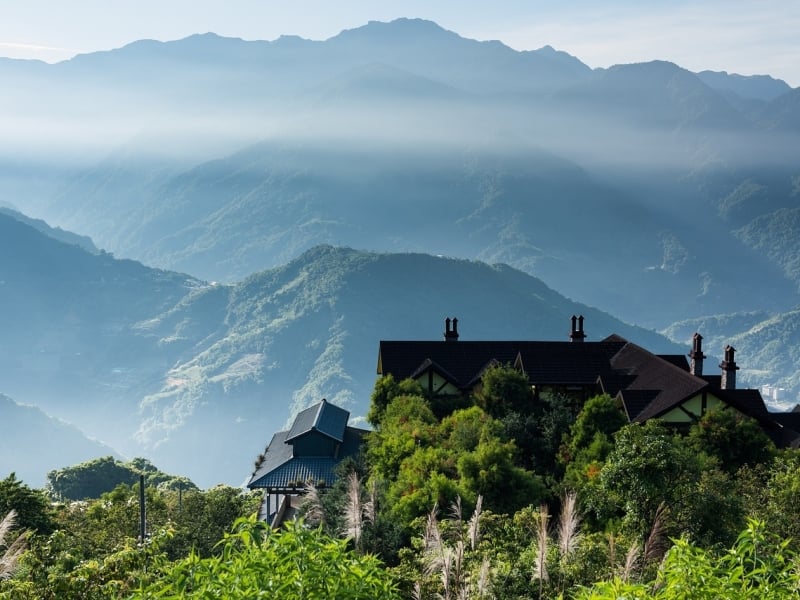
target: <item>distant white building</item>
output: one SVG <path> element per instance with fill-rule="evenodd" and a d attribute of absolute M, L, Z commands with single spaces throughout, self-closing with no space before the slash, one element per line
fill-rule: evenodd
<path fill-rule="evenodd" d="M 762 396 L 766 399 L 771 400 L 774 402 L 780 401 L 785 399 L 786 395 L 786 389 L 775 385 L 768 384 L 761 387 L 761 392 Z"/>

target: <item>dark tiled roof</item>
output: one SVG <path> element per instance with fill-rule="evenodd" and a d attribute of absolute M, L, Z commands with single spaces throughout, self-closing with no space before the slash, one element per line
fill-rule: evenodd
<path fill-rule="evenodd" d="M 615 341 L 591 342 L 486 341 L 380 341 L 378 374 L 393 374 L 399 380 L 419 374 L 428 366 L 435 365 L 442 375 L 447 374 L 458 387 L 467 388 L 477 382 L 484 370 L 493 363 L 514 364 L 518 360 L 532 383 L 547 384 L 595 384 L 599 374 L 609 371 L 609 360 L 626 342 L 620 339 Z"/>
<path fill-rule="evenodd" d="M 344 432 L 349 416 L 349 412 L 327 402 L 324 398 L 321 402 L 302 411 L 296 416 L 292 426 L 287 435 L 287 443 L 312 431 L 317 431 L 339 442 L 343 441 Z"/>
<path fill-rule="evenodd" d="M 689 364 L 685 355 L 680 354 L 676 355 L 672 354 L 664 355 L 666 354 L 659 354 L 658 357 L 665 361 L 669 362 L 685 371 L 689 372 Z"/>
<path fill-rule="evenodd" d="M 646 409 L 649 404 L 658 396 L 659 390 L 636 390 L 630 389 L 628 390 L 621 390 L 619 394 L 623 402 L 623 406 L 629 421 L 635 422 L 639 414 Z"/>
<path fill-rule="evenodd" d="M 729 404 L 738 409 L 745 414 L 754 418 L 761 419 L 768 415 L 768 410 L 758 389 L 735 389 L 731 390 L 715 389 L 713 393 Z"/>
<path fill-rule="evenodd" d="M 690 373 L 687 356 L 674 354 L 656 355 L 616 335 L 612 335 L 599 342 L 494 341 L 380 341 L 377 373 L 391 374 L 398 380 L 418 376 L 432 368 L 461 389 L 468 390 L 477 383 L 486 367 L 493 363 L 510 364 L 523 370 L 532 384 L 589 386 L 596 385 L 604 392 L 622 399 L 629 420 L 640 422 L 659 417 L 701 392 L 708 391 L 739 410 L 757 419 L 774 434 L 800 445 L 800 417 L 780 416 L 768 412 L 759 391 L 746 389 L 720 390 L 721 375 L 694 376 Z"/>
<path fill-rule="evenodd" d="M 800 447 L 800 412 L 798 412 L 796 407 L 794 411 L 788 412 L 770 413 L 770 417 L 776 422 L 782 426 L 783 430 L 781 438 L 782 445 L 795 448 Z"/>
<path fill-rule="evenodd" d="M 656 392 L 654 398 L 631 419 L 641 421 L 660 416 L 683 401 L 689 398 L 707 386 L 706 382 L 668 361 L 662 359 L 634 344 L 628 343 L 611 359 L 611 366 L 616 370 L 629 374 L 634 377 L 623 392 L 623 400 L 629 392 Z M 641 400 L 641 394 L 636 399 L 638 404 Z"/>

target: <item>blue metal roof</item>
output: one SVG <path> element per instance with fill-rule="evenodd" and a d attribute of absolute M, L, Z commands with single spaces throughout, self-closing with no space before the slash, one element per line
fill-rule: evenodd
<path fill-rule="evenodd" d="M 248 484 L 248 488 L 293 489 L 303 489 L 308 481 L 319 488 L 332 485 L 336 478 L 334 470 L 340 459 L 320 457 L 300 457 L 292 459 Z"/>
<path fill-rule="evenodd" d="M 257 469 L 247 484 L 249 488 L 266 488 L 272 490 L 301 490 L 308 481 L 319 487 L 329 487 L 336 481 L 335 468 L 344 458 L 358 454 L 365 430 L 346 426 L 348 412 L 324 401 L 298 414 L 290 431 L 284 431 L 274 434 Z M 313 431 L 317 431 L 332 438 L 338 442 L 335 456 L 295 456 L 292 440 Z M 341 432 L 335 436 L 341 425 Z"/>
<path fill-rule="evenodd" d="M 317 431 L 339 442 L 343 441 L 344 433 L 349 417 L 349 412 L 327 402 L 324 398 L 321 402 L 302 411 L 296 417 L 285 441 L 289 442 L 312 431 Z"/>

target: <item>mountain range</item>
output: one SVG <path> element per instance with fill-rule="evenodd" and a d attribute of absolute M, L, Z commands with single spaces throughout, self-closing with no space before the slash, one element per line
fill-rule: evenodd
<path fill-rule="evenodd" d="M 463 339 L 567 339 L 571 314 L 585 314 L 591 340 L 616 332 L 662 352 L 682 349 L 653 331 L 631 326 L 600 311 L 564 298 L 537 279 L 508 266 L 419 254 L 384 254 L 318 245 L 281 267 L 257 273 L 233 285 L 209 284 L 188 276 L 155 269 L 69 245 L 9 216 L 0 215 L 0 247 L 6 259 L 0 262 L 0 312 L 4 336 L 0 364 L 4 393 L 73 425 L 124 457 L 147 456 L 191 477 L 200 484 L 239 483 L 247 476 L 249 461 L 261 451 L 273 432 L 281 429 L 296 412 L 324 397 L 346 408 L 356 420 L 365 416 L 376 371 L 379 339 L 437 339 L 442 335 L 445 316 L 459 317 Z M 69 455 L 61 452 L 50 459 L 55 462 Z M 25 463 L 23 452 L 14 459 Z M 55 463 L 49 469 L 69 466 Z"/>
<path fill-rule="evenodd" d="M 184 473 L 202 485 L 222 480 L 237 483 L 248 474 L 241 469 L 293 412 L 325 396 L 363 417 L 373 380 L 378 339 L 439 336 L 444 316 L 458 316 L 468 337 L 563 339 L 569 314 L 584 313 L 590 334 L 618 333 L 653 350 L 681 351 L 694 329 L 708 336 L 710 353 L 732 340 L 740 351 L 745 381 L 785 386 L 790 399 L 799 392 L 796 317 L 800 271 L 796 233 L 800 224 L 800 91 L 775 78 L 689 70 L 661 61 L 593 69 L 556 48 L 518 52 L 498 42 L 471 41 L 426 20 L 401 19 L 388 23 L 372 22 L 321 42 L 286 36 L 273 41 L 246 41 L 206 34 L 169 42 L 146 40 L 52 65 L 31 61 L 0 60 L 6 91 L 0 101 L 0 129 L 7 143 L 0 153 L 0 289 L 4 342 L 0 352 L 1 388 L 18 402 L 34 405 L 114 447 L 122 456 L 146 455 L 171 472 Z M 226 452 L 207 453 L 213 439 L 224 440 Z"/>

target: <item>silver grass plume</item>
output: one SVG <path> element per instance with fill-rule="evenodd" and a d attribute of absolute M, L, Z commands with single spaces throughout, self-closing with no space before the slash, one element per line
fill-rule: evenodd
<path fill-rule="evenodd" d="M 570 556 L 577 548 L 580 542 L 580 518 L 577 511 L 575 492 L 570 492 L 563 499 L 558 531 L 558 542 L 561 559 L 564 559 Z"/>
<path fill-rule="evenodd" d="M 462 503 L 460 495 L 455 498 L 456 499 L 451 505 L 449 513 L 450 519 L 458 522 L 462 522 L 463 518 Z"/>
<path fill-rule="evenodd" d="M 622 582 L 629 582 L 639 560 L 641 556 L 641 550 L 638 543 L 634 542 L 630 547 L 627 553 L 626 552 L 625 562 L 621 576 Z"/>
<path fill-rule="evenodd" d="M 549 510 L 546 504 L 541 504 L 539 511 L 539 518 L 537 528 L 538 551 L 534 567 L 534 578 L 543 582 L 548 580 L 548 576 L 546 560 L 549 543 L 548 528 Z"/>
<path fill-rule="evenodd" d="M 357 548 L 361 539 L 363 520 L 363 511 L 361 501 L 361 497 L 360 480 L 356 472 L 352 471 L 348 476 L 347 481 L 347 500 L 345 510 L 345 535 L 353 540 Z"/>
<path fill-rule="evenodd" d="M 608 557 L 609 573 L 609 577 L 613 577 L 616 571 L 617 558 L 616 553 L 616 536 L 612 533 L 607 534 L 608 548 Z"/>
<path fill-rule="evenodd" d="M 439 570 L 441 566 L 443 545 L 441 534 L 438 523 L 438 504 L 435 503 L 427 517 L 424 537 L 423 560 L 423 570 L 425 575 L 429 575 Z"/>
<path fill-rule="evenodd" d="M 304 487 L 304 497 L 302 506 L 305 510 L 305 519 L 308 524 L 316 526 L 320 525 L 324 526 L 326 522 L 324 510 L 321 500 L 319 490 L 311 481 L 307 481 Z"/>
<path fill-rule="evenodd" d="M 458 588 L 463 589 L 468 588 L 464 571 L 465 549 L 463 540 L 459 540 L 452 550 L 453 558 L 453 565 L 451 573 L 452 579 Z"/>
<path fill-rule="evenodd" d="M 468 533 L 470 546 L 473 551 L 476 549 L 480 535 L 480 521 L 482 509 L 482 495 L 478 495 L 475 508 L 468 524 Z"/>
<path fill-rule="evenodd" d="M 451 597 L 451 587 L 450 583 L 452 578 L 454 555 L 454 551 L 448 547 L 442 547 L 441 552 L 440 575 L 443 592 L 442 597 L 445 600 L 449 600 Z"/>
<path fill-rule="evenodd" d="M 480 599 L 484 598 L 488 594 L 490 569 L 491 565 L 488 557 L 484 557 L 480 569 L 476 592 L 476 597 Z"/>
<path fill-rule="evenodd" d="M 24 533 L 17 536 L 0 557 L 0 580 L 10 578 L 16 570 L 19 558 L 26 548 L 27 537 Z M 16 511 L 12 509 L 6 515 L 0 522 L 0 546 L 6 545 L 6 538 L 8 537 L 16 522 Z"/>

